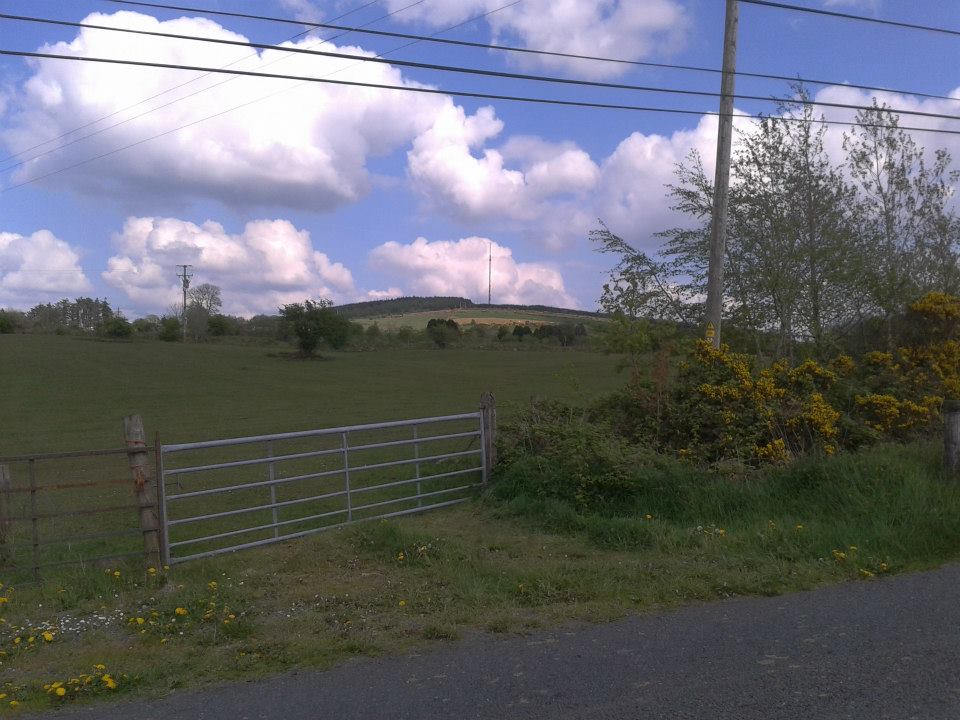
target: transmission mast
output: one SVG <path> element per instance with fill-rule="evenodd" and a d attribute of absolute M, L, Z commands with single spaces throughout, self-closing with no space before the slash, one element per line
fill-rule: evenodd
<path fill-rule="evenodd" d="M 187 332 L 187 295 L 190 284 L 190 279 L 194 276 L 186 271 L 193 265 L 186 264 L 178 265 L 182 272 L 177 275 L 181 279 L 183 303 L 182 306 L 182 338 L 186 342 Z"/>
<path fill-rule="evenodd" d="M 488 305 L 489 307 L 492 303 L 491 299 L 492 295 L 492 242 L 488 244 Z"/>

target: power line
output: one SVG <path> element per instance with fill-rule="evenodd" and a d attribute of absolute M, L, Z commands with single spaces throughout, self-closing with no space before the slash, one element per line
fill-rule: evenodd
<path fill-rule="evenodd" d="M 108 126 L 74 139 L 49 150 L 32 156 L 11 165 L 1 168 L 0 171 L 9 171 L 41 157 L 47 156 L 64 148 L 122 125 L 145 116 L 160 109 L 167 107 L 211 89 L 221 86 L 225 84 L 240 79 L 237 77 L 233 77 L 213 84 L 187 95 L 182 96 L 164 104 L 156 106 L 145 111 Z M 473 22 L 479 19 L 490 15 L 517 4 L 522 0 L 512 0 L 514 1 L 494 9 L 472 17 L 466 20 L 438 31 L 436 33 L 447 32 L 456 28 Z M 416 2 L 411 3 L 392 12 L 374 19 L 369 22 L 365 26 L 386 18 L 397 14 L 417 5 L 421 4 L 425 0 L 416 0 Z M 377 57 L 381 57 L 414 44 L 417 42 L 414 41 L 385 52 Z M 320 42 L 308 47 L 313 47 L 348 34 L 345 32 L 324 39 Z M 261 67 L 265 67 L 282 61 L 289 58 L 290 54 L 263 64 Z M 328 74 L 327 76 L 335 74 L 356 65 L 357 63 L 345 66 Z M 29 150 L 25 150 L 6 158 L 7 160 L 17 158 Z M 277 92 L 261 97 L 257 101 L 272 97 L 281 93 Z M 212 74 L 208 72 L 196 77 L 195 80 L 210 74 Z M 245 103 L 240 106 L 232 108 L 227 111 L 248 105 L 249 103 Z M 231 63 L 221 69 L 229 67 L 236 63 Z M 356 59 L 356 56 L 349 55 L 350 59 Z M 188 83 L 184 83 L 175 87 L 181 87 Z M 244 46 L 248 43 L 240 43 Z M 123 110 L 111 114 L 114 115 Z M 94 124 L 100 120 L 88 124 Z M 75 128 L 72 132 L 80 128 Z M 47 144 L 42 142 L 40 145 Z M 373 0 L 377 2 L 380 0 Z"/>
<path fill-rule="evenodd" d="M 506 95 L 413 86 L 405 86 L 330 79 L 255 73 L 248 71 L 215 70 L 222 72 L 301 81 L 429 94 L 509 101 L 559 106 L 701 116 L 718 116 L 718 112 L 656 107 L 601 103 Z M 5 188 L 1 192 L 12 190 L 87 164 L 198 124 L 259 101 L 255 99 L 240 106 L 236 106 L 89 158 Z M 0 50 L 0 55 L 23 56 L 141 66 L 191 70 L 208 70 L 204 68 L 124 60 L 54 55 L 16 51 Z M 960 135 L 960 130 L 899 126 L 904 131 L 928 132 L 947 135 Z M 816 119 L 816 123 L 827 125 L 870 127 L 885 127 L 879 123 L 862 123 Z M 736 114 L 735 119 L 765 119 L 764 115 Z M 780 119 L 786 122 L 805 122 L 804 119 L 785 116 Z"/>
<path fill-rule="evenodd" d="M 916 30 L 955 36 L 960 36 L 960 30 L 930 26 L 859 15 L 848 13 L 801 6 L 768 0 L 740 0 L 740 2 L 765 7 L 806 13 L 848 20 L 860 21 L 905 29 Z M 110 2 L 116 2 L 120 0 L 106 0 Z"/>
<path fill-rule="evenodd" d="M 57 136 L 44 141 L 1 159 L 0 163 L 4 163 L 31 151 L 62 139 L 75 132 L 82 130 L 114 116 L 193 83 L 209 75 L 211 73 L 204 73 L 187 81 L 161 91 L 144 99 L 95 119 L 82 125 L 77 126 Z M 368 0 L 368 1 L 334 18 L 336 20 L 343 18 L 378 2 L 380 0 Z M 222 67 L 230 67 L 258 53 L 254 52 L 225 65 Z M 313 28 L 309 28 L 286 39 L 285 41 L 290 41 L 310 32 Z M 55 150 L 104 131 L 101 130 L 60 146 Z M 152 109 L 135 117 L 140 117 L 170 104 L 170 103 Z M 200 90 L 201 92 L 229 81 L 224 81 Z M 43 153 L 28 159 L 28 161 L 47 154 Z M 385 15 L 370 22 L 375 22 L 389 15 Z M 23 163 L 17 164 L 3 169 L 7 170 Z M 193 93 L 185 97 L 191 97 L 199 93 Z"/>
<path fill-rule="evenodd" d="M 342 59 L 353 59 L 357 61 L 435 71 L 575 86 L 717 98 L 719 92 L 575 79 L 551 76 L 491 70 L 469 67 L 362 56 L 346 53 L 286 47 L 276 45 L 174 33 L 140 30 L 53 19 L 4 14 L 0 13 L 0 19 L 33 22 L 171 39 L 256 48 L 319 57 Z M 865 105 L 814 100 L 800 98 L 793 100 L 796 104 L 839 109 L 858 110 L 869 109 Z M 948 120 L 960 120 L 960 116 L 948 114 L 898 108 L 890 108 L 892 112 L 902 115 Z M 738 94 L 734 97 L 739 100 L 770 102 L 770 97 L 745 94 Z M 235 72 L 224 67 L 211 72 Z M 109 61 L 101 58 L 90 59 L 96 61 Z M 244 72 L 256 76 L 261 74 Z"/>
<path fill-rule="evenodd" d="M 375 36 L 414 39 L 418 41 L 489 50 L 494 50 L 533 55 L 617 64 L 639 67 L 705 73 L 719 74 L 723 71 L 717 68 L 645 61 L 553 51 L 490 43 L 486 43 L 380 30 L 376 30 L 319 22 L 306 23 L 288 18 L 224 11 L 188 6 L 158 3 L 141 0 L 101 0 L 109 3 L 189 12 L 206 15 L 242 18 L 283 24 L 308 25 L 312 27 L 346 31 Z M 925 98 L 960 102 L 960 98 L 908 90 L 850 83 L 843 81 L 830 80 L 745 71 L 737 71 L 736 76 L 826 86 L 843 86 L 862 90 L 912 95 Z"/>

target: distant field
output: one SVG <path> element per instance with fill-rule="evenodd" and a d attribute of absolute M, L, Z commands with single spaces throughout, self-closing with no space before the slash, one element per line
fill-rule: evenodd
<path fill-rule="evenodd" d="M 367 326 L 375 322 L 384 330 L 394 331 L 403 326 L 409 326 L 415 329 L 422 329 L 431 318 L 452 318 L 462 325 L 468 324 L 472 321 L 484 325 L 511 325 L 519 323 L 528 323 L 535 324 L 569 322 L 588 324 L 606 322 L 602 317 L 591 318 L 578 314 L 566 314 L 555 312 L 542 312 L 527 310 L 511 310 L 503 308 L 489 308 L 474 307 L 469 308 L 409 313 L 394 315 L 372 316 L 365 318 L 355 320 Z"/>
<path fill-rule="evenodd" d="M 523 352 L 456 349 L 397 349 L 372 352 L 329 353 L 327 360 L 303 361 L 276 356 L 288 346 L 262 347 L 227 344 L 189 344 L 153 342 L 104 342 L 86 338 L 8 334 L 0 337 L 0 455 L 120 446 L 122 442 L 121 419 L 125 414 L 141 413 L 148 435 L 159 429 L 164 443 L 298 430 L 475 410 L 482 391 L 494 391 L 502 414 L 533 396 L 572 400 L 612 391 L 624 382 L 615 369 L 616 358 L 598 353 L 570 351 Z"/>

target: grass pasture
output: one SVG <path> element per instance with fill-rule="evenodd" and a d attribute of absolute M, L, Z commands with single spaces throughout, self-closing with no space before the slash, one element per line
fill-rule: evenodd
<path fill-rule="evenodd" d="M 405 325 L 418 330 L 424 328 L 429 321 L 434 318 L 453 319 L 463 327 L 473 322 L 487 326 L 512 325 L 528 323 L 532 325 L 555 324 L 565 322 L 593 324 L 606 322 L 605 318 L 585 316 L 580 314 L 526 310 L 514 310 L 503 308 L 470 307 L 436 311 L 415 312 L 393 315 L 373 316 L 366 318 L 358 318 L 356 321 L 366 326 L 375 323 L 383 330 L 394 332 Z"/>
<path fill-rule="evenodd" d="M 481 498 L 433 512 L 365 523 L 150 572 L 137 560 L 62 567 L 39 586 L 0 580 L 0 714 L 139 693 L 150 697 L 179 688 L 250 679 L 296 667 L 329 667 L 352 657 L 386 654 L 475 632 L 518 632 L 571 621 L 600 621 L 688 602 L 749 594 L 776 594 L 839 581 L 875 582 L 886 573 L 929 567 L 957 557 L 960 546 L 960 486 L 945 482 L 936 443 L 886 446 L 801 462 L 766 475 L 730 480 L 679 460 L 666 459 L 656 473 L 637 466 L 629 502 L 588 512 L 543 491 L 563 479 L 536 456 L 503 469 Z M 122 415 L 141 413 L 149 433 L 159 427 L 165 443 L 311 429 L 472 411 L 484 389 L 494 391 L 504 420 L 532 396 L 579 401 L 614 389 L 623 381 L 614 370 L 618 359 L 595 353 L 413 349 L 331 354 L 327 360 L 295 361 L 265 347 L 97 341 L 70 337 L 2 336 L 0 342 L 3 425 L 0 455 L 120 445 Z M 276 500 L 301 500 L 340 490 L 338 436 L 276 443 L 273 456 L 323 451 L 324 455 L 275 462 L 278 478 L 330 471 L 330 476 L 278 486 Z M 262 463 L 181 476 L 169 484 L 173 493 L 268 479 Z M 38 468 L 41 483 L 108 473 L 122 479 L 129 474 L 125 457 Z M 387 440 L 398 445 L 359 451 L 351 466 L 410 456 L 410 427 L 375 436 L 357 433 L 350 446 Z M 213 449 L 172 458 L 168 467 L 263 458 L 263 445 Z M 198 496 L 180 512 L 230 512 L 243 504 L 271 502 L 269 488 L 260 485 L 246 497 Z M 341 495 L 278 508 L 278 517 L 294 532 L 302 515 L 330 513 L 331 524 L 344 512 Z M 240 530 L 233 515 L 221 515 L 205 526 L 179 525 L 173 540 Z M 89 532 L 135 522 L 134 512 L 96 517 L 95 528 L 50 523 L 49 531 Z M 51 501 L 89 507 L 113 503 L 109 488 L 86 494 L 70 491 Z M 375 467 L 355 479 L 359 488 L 399 476 Z M 433 453 L 467 451 L 471 438 L 436 441 Z M 399 501 L 400 488 L 370 491 L 370 502 Z M 246 524 L 271 522 L 273 510 L 257 510 Z M 458 468 L 473 457 L 438 463 L 433 472 Z M 217 540 L 182 546 L 187 549 L 218 549 Z M 116 485 L 120 501 L 130 500 L 130 485 Z M 453 477 L 424 489 L 456 487 Z M 124 540 L 138 551 L 140 537 Z M 270 538 L 265 528 L 252 538 Z"/>
<path fill-rule="evenodd" d="M 213 343 L 109 342 L 70 336 L 8 335 L 0 336 L 0 456 L 122 447 L 122 416 L 141 414 L 150 441 L 158 430 L 164 444 L 315 429 L 476 411 L 482 391 L 493 390 L 503 417 L 533 396 L 575 398 L 613 390 L 619 382 L 614 358 L 589 352 L 535 353 L 430 348 L 329 354 L 322 359 L 303 361 L 284 356 L 289 347 Z M 133 501 L 127 457 L 123 456 L 37 462 L 35 466 L 39 486 L 107 480 L 118 482 L 108 486 L 13 494 L 11 515 L 28 516 L 33 502 L 41 515 L 128 505 Z M 51 517 L 37 523 L 42 564 L 117 553 L 136 553 L 141 546 L 134 509 L 77 517 Z M 183 476 L 180 491 L 197 491 L 220 484 L 266 480 L 267 466 L 258 465 L 225 471 Z M 190 513 L 226 512 L 253 498 L 256 505 L 271 502 L 268 488 L 191 501 Z M 290 533 L 308 528 L 296 518 L 343 510 L 343 497 L 282 507 L 277 515 Z M 277 486 L 279 503 L 334 492 L 343 479 L 335 474 L 324 479 Z M 341 457 L 336 453 L 306 461 L 277 463 L 277 476 L 284 477 L 340 469 Z M 179 526 L 174 541 L 241 529 L 240 518 L 226 517 L 217 522 Z M 33 526 L 15 521 L 9 531 L 17 566 L 30 564 Z M 357 488 L 415 476 L 412 466 L 354 474 Z M 413 455 L 412 445 L 353 454 L 351 463 L 368 465 Z M 267 450 L 263 447 L 204 452 L 196 461 L 204 464 L 242 459 Z M 408 439 L 412 428 L 350 437 L 351 445 Z M 340 437 L 273 448 L 278 455 L 333 448 Z M 54 540 L 122 531 L 129 535 L 67 544 L 45 544 Z M 367 493 L 367 504 L 395 499 L 409 487 Z M 419 448 L 437 454 L 465 450 L 464 443 L 449 441 Z M 15 487 L 27 485 L 28 463 L 11 463 Z M 272 522 L 271 510 L 244 515 L 245 527 Z M 423 489 L 437 492 L 456 487 L 457 476 Z M 449 463 L 421 468 L 424 474 L 458 469 Z M 233 538 L 242 541 L 266 539 L 266 531 Z M 399 502 L 386 510 L 408 509 L 411 504 Z M 193 548 L 198 551 L 218 548 L 210 544 Z M 341 516 L 331 514 L 324 522 L 336 522 Z"/>

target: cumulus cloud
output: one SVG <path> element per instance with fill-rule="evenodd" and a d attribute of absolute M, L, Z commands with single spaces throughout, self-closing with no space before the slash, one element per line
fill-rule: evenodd
<path fill-rule="evenodd" d="M 600 171 L 588 154 L 572 143 L 549 143 L 536 137 L 520 136 L 512 138 L 500 149 L 486 148 L 486 143 L 500 134 L 504 126 L 491 107 L 480 108 L 474 115 L 467 115 L 463 108 L 450 103 L 444 107 L 431 128 L 416 138 L 408 155 L 408 172 L 415 188 L 431 206 L 463 220 L 494 219 L 529 221 L 543 216 L 548 208 L 546 201 L 559 195 L 585 193 L 595 185 Z"/>
<path fill-rule="evenodd" d="M 276 205 L 323 211 L 360 199 L 371 186 L 367 160 L 407 147 L 412 139 L 429 128 L 435 115 L 451 101 L 445 97 L 384 90 L 254 78 L 237 78 L 225 82 L 222 74 L 201 78 L 183 71 L 76 62 L 33 62 L 34 73 L 16 92 L 0 140 L 15 154 L 130 105 L 132 99 L 147 98 L 188 82 L 185 86 L 97 125 L 98 129 L 180 98 L 185 99 L 48 155 L 26 152 L 29 162 L 18 171 L 15 180 L 24 181 L 239 106 L 246 106 L 96 161 L 89 169 L 64 172 L 40 182 L 85 193 L 121 195 L 130 199 L 165 197 L 188 200 L 199 195 L 242 207 Z M 191 42 L 82 29 L 72 41 L 41 46 L 40 51 L 80 56 L 133 57 L 147 61 L 221 67 L 397 85 L 411 85 L 396 68 L 380 64 Z M 163 22 L 141 13 L 123 11 L 112 14 L 91 13 L 85 22 L 137 29 L 245 41 L 244 37 L 206 19 L 184 17 Z M 372 56 L 358 47 L 341 46 L 308 38 L 284 45 Z"/>
<path fill-rule="evenodd" d="M 554 0 L 530 0 L 504 9 L 502 0 L 427 0 L 400 13 L 396 18 L 410 22 L 424 22 L 436 27 L 448 26 L 484 13 L 491 13 L 484 18 L 493 32 L 495 41 L 518 41 L 525 47 L 548 51 L 636 60 L 677 52 L 685 41 L 691 22 L 678 0 L 584 0 L 561 2 Z M 575 71 L 579 76 L 597 78 L 623 74 L 630 66 L 545 56 L 530 56 L 520 61 L 534 62 L 549 68 Z M 408 0 L 385 0 L 388 9 L 394 12 L 409 4 Z"/>
<path fill-rule="evenodd" d="M 485 300 L 487 295 L 488 259 L 492 252 L 492 285 L 494 302 L 509 304 L 544 304 L 565 307 L 578 307 L 578 302 L 567 292 L 561 273 L 546 263 L 522 263 L 515 260 L 511 249 L 483 237 L 469 237 L 454 241 L 430 241 L 421 237 L 406 245 L 391 241 L 375 248 L 368 254 L 371 267 L 385 275 L 412 294 L 464 296 L 478 300 Z"/>
<path fill-rule="evenodd" d="M 229 234 L 219 223 L 208 221 L 200 225 L 174 218 L 131 217 L 113 239 L 118 254 L 110 258 L 103 279 L 110 285 L 124 292 L 140 311 L 159 312 L 178 302 L 181 290 L 175 276 L 177 264 L 194 265 L 195 283 L 209 282 L 222 287 L 225 312 L 242 315 L 275 312 L 280 304 L 325 296 L 337 301 L 352 300 L 355 294 L 353 277 L 349 269 L 313 248 L 308 231 L 297 229 L 287 220 L 260 220 L 249 222 L 240 234 Z"/>
<path fill-rule="evenodd" d="M 25 307 L 91 291 L 91 286 L 81 267 L 78 252 L 66 242 L 44 229 L 27 236 L 8 232 L 0 232 L 0 306 Z"/>

